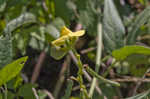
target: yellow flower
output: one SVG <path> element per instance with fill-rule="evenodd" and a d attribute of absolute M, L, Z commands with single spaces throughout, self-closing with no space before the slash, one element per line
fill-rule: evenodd
<path fill-rule="evenodd" d="M 60 46 L 66 43 L 65 42 L 65 41 L 74 37 L 79 37 L 83 35 L 84 35 L 85 31 L 84 30 L 76 31 L 78 32 L 73 32 L 66 27 L 64 26 L 61 30 L 61 34 L 59 38 L 53 41 L 52 40 L 52 45 L 56 46 Z"/>

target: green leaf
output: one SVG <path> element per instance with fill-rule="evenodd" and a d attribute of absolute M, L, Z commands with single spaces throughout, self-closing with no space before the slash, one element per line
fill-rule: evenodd
<path fill-rule="evenodd" d="M 62 18 L 66 21 L 69 22 L 69 20 L 70 20 L 72 15 L 72 11 L 69 9 L 68 8 L 66 2 L 67 4 L 67 0 L 54 0 L 55 4 L 55 10 L 56 16 L 60 16 Z"/>
<path fill-rule="evenodd" d="M 148 99 L 148 98 L 150 94 L 150 90 L 147 91 L 142 93 L 141 93 L 131 97 L 125 99 Z"/>
<path fill-rule="evenodd" d="M 128 67 L 131 74 L 135 76 L 142 77 L 145 72 L 146 72 L 149 67 L 150 61 L 149 62 L 150 57 L 146 55 L 137 54 L 133 54 L 133 55 L 128 56 L 125 61 L 127 61 L 129 65 L 129 67 Z"/>
<path fill-rule="evenodd" d="M 135 44 L 137 36 L 138 36 L 140 32 L 138 32 L 138 30 L 140 27 L 141 26 L 147 22 L 148 20 L 149 18 L 150 20 L 150 7 L 147 7 L 145 10 L 138 15 L 133 23 L 130 27 L 129 31 L 128 29 L 129 33 L 127 37 L 127 44 L 132 45 L 130 44 Z"/>
<path fill-rule="evenodd" d="M 78 9 L 80 9 L 79 12 L 79 24 L 80 22 L 83 26 L 83 28 L 86 28 L 88 35 L 92 36 L 96 36 L 97 30 L 97 24 L 101 16 L 102 15 L 98 12 L 96 7 L 97 7 L 96 3 L 98 3 L 94 0 L 95 1 L 91 0 L 76 0 L 76 4 Z"/>
<path fill-rule="evenodd" d="M 61 30 L 64 25 L 65 27 L 65 23 L 63 19 L 59 17 L 55 18 L 56 19 L 52 22 L 52 26 L 53 24 L 56 28 L 57 29 L 60 31 Z"/>
<path fill-rule="evenodd" d="M 19 90 L 18 92 L 19 96 L 25 97 L 22 99 L 36 99 L 34 94 L 32 90 L 33 87 L 34 89 L 35 85 L 28 83 L 29 84 L 24 84 Z"/>
<path fill-rule="evenodd" d="M 58 18 L 55 19 L 52 23 L 47 25 L 45 29 L 46 35 L 46 39 L 50 44 L 51 41 L 56 39 L 60 37 L 60 32 L 63 26 L 65 26 L 65 24 L 63 20 L 64 19 L 62 19 L 58 17 Z"/>
<path fill-rule="evenodd" d="M 38 93 L 39 99 L 45 99 L 47 96 L 48 95 L 44 92 L 40 90 L 38 90 Z"/>
<path fill-rule="evenodd" d="M 6 1 L 4 0 L 0 0 L 0 5 L 4 3 Z"/>
<path fill-rule="evenodd" d="M 3 95 L 4 94 L 0 93 L 0 99 L 3 99 Z"/>
<path fill-rule="evenodd" d="M 73 81 L 69 79 L 67 83 L 67 89 L 65 91 L 65 95 L 60 99 L 70 99 L 71 94 L 73 85 Z"/>
<path fill-rule="evenodd" d="M 8 91 L 7 95 L 7 99 L 14 99 L 15 98 L 15 94 L 9 91 Z"/>
<path fill-rule="evenodd" d="M 1 68 L 7 64 L 11 62 L 12 58 L 12 42 L 10 38 L 11 37 L 2 37 L 1 35 L 0 40 L 0 68 Z"/>
<path fill-rule="evenodd" d="M 59 49 L 55 49 L 57 48 L 52 46 L 50 49 L 50 54 L 54 59 L 59 60 L 62 58 L 67 54 L 68 50 L 67 49 L 65 50 Z"/>
<path fill-rule="evenodd" d="M 36 21 L 36 19 L 34 15 L 30 13 L 25 13 L 21 15 L 15 19 L 9 22 L 4 30 L 5 33 L 10 33 L 16 29 L 17 28 L 24 24 L 29 23 L 37 22 Z"/>
<path fill-rule="evenodd" d="M 59 38 L 60 34 L 58 29 L 53 25 L 49 24 L 50 25 L 47 25 L 45 29 L 46 33 L 50 34 L 48 35 L 54 38 L 55 39 Z"/>
<path fill-rule="evenodd" d="M 106 98 L 108 99 L 112 99 L 112 97 L 117 96 L 118 96 L 117 89 L 115 87 L 111 86 L 108 84 L 99 84 L 99 86 L 101 89 L 103 93 L 102 95 L 101 93 L 101 95 L 96 92 L 96 89 L 94 92 L 92 99 L 105 99 L 104 96 L 108 97 Z M 109 91 L 108 92 L 108 90 L 109 90 Z"/>
<path fill-rule="evenodd" d="M 115 49 L 112 53 L 113 57 L 114 57 L 118 60 L 122 60 L 126 59 L 129 55 L 136 54 L 150 55 L 150 48 L 149 48 L 142 46 L 134 45 L 132 46 L 126 46 L 120 49 L 116 50 Z"/>
<path fill-rule="evenodd" d="M 150 56 L 150 48 L 146 48 L 148 47 L 133 45 L 135 46 L 126 46 L 120 49 L 116 50 L 113 51 L 112 54 L 118 61 L 124 61 L 128 62 L 128 63 L 130 67 L 128 67 L 132 75 L 136 76 L 140 76 L 141 77 L 146 71 L 149 67 L 150 61 L 149 62 Z"/>
<path fill-rule="evenodd" d="M 15 61 L 10 64 L 7 65 L 0 70 L 0 86 L 1 86 L 13 78 L 18 74 L 19 74 L 19 73 L 23 67 L 28 58 L 29 57 L 23 57 Z"/>
<path fill-rule="evenodd" d="M 110 52 L 115 49 L 122 47 L 124 45 L 124 41 L 123 39 L 125 34 L 125 30 L 124 26 L 122 22 L 115 6 L 113 2 L 113 0 L 105 0 L 104 9 L 103 24 L 103 32 L 104 30 L 103 36 L 104 40 L 103 38 L 104 45 L 108 53 L 109 52 Z"/>
<path fill-rule="evenodd" d="M 4 11 L 6 7 L 6 1 L 4 0 L 0 0 L 0 13 Z"/>

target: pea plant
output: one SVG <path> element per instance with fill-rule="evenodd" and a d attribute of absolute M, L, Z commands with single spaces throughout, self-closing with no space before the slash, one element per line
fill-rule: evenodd
<path fill-rule="evenodd" d="M 150 70 L 149 66 L 150 62 L 150 50 L 149 46 L 150 30 L 150 0 L 18 0 L 0 0 L 0 99 L 125 99 L 149 99 L 150 95 L 149 82 L 150 82 L 149 75 Z"/>

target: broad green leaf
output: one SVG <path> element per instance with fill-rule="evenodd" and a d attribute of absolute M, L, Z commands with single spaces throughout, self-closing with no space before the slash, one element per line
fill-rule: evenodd
<path fill-rule="evenodd" d="M 26 51 L 26 47 L 29 46 L 29 42 L 32 36 L 33 31 L 35 33 L 39 31 L 39 29 L 38 25 L 33 25 L 30 27 L 28 27 L 32 24 L 28 25 L 30 24 L 25 24 L 27 25 L 24 25 L 13 32 L 14 36 L 13 34 L 13 48 L 17 48 L 17 50 L 13 49 L 15 50 L 13 51 L 18 51 L 18 48 L 22 54 L 23 55 L 25 55 Z M 16 53 L 18 52 L 14 52 Z"/>
<path fill-rule="evenodd" d="M 113 0 L 105 0 L 104 9 L 103 24 L 103 31 L 104 31 L 103 35 L 103 39 L 104 45 L 108 53 L 109 52 L 110 52 L 115 49 L 122 47 L 124 45 L 124 41 L 123 39 L 125 34 L 125 30 L 124 26 L 122 22 L 115 6 L 113 2 Z"/>
<path fill-rule="evenodd" d="M 59 17 L 55 19 L 51 24 L 47 25 L 45 29 L 46 35 L 46 39 L 50 44 L 51 41 L 56 39 L 60 37 L 60 30 L 61 30 L 64 25 L 65 27 L 65 25 L 64 21 L 60 18 Z"/>
<path fill-rule="evenodd" d="M 126 46 L 120 49 L 116 50 L 113 51 L 112 54 L 117 60 L 123 60 L 129 56 L 129 55 L 136 54 L 150 55 L 150 48 L 142 46 L 134 45 L 132 46 Z"/>
<path fill-rule="evenodd" d="M 138 32 L 138 30 L 140 27 L 141 26 L 147 22 L 148 20 L 149 18 L 150 20 L 150 6 L 148 7 L 142 12 L 138 15 L 137 16 L 135 20 L 132 25 L 131 24 L 129 31 L 128 29 L 129 32 L 127 38 L 127 44 L 132 45 L 130 44 L 135 44 L 137 36 L 138 36 L 140 32 Z"/>
<path fill-rule="evenodd" d="M 32 48 L 39 50 L 44 50 L 45 48 L 45 37 L 44 33 L 39 33 L 33 32 L 32 31 L 31 36 L 29 44 Z"/>
<path fill-rule="evenodd" d="M 18 95 L 23 97 L 23 99 L 36 99 L 36 98 L 32 90 L 33 87 L 34 89 L 35 85 L 28 83 L 29 84 L 25 84 L 19 89 L 18 94 Z"/>
<path fill-rule="evenodd" d="M 133 45 L 135 46 L 126 46 L 120 49 L 116 50 L 113 51 L 112 54 L 117 60 L 122 61 L 127 61 L 130 66 L 128 67 L 132 75 L 137 76 L 142 76 L 143 74 L 144 73 L 145 73 L 148 68 L 150 63 L 149 61 L 150 57 L 149 58 L 150 54 L 150 48 L 146 48 L 148 47 Z"/>
<path fill-rule="evenodd" d="M 52 37 L 55 39 L 59 38 L 60 34 L 58 29 L 53 25 L 49 24 L 51 25 L 47 25 L 45 29 L 46 33 L 47 33 Z"/>
<path fill-rule="evenodd" d="M 129 66 L 128 66 L 130 73 L 134 76 L 142 77 L 145 72 L 146 72 L 149 67 L 150 62 L 149 59 L 150 61 L 150 56 L 146 55 L 138 54 L 133 54 L 129 56 L 124 60 L 128 62 Z"/>
<path fill-rule="evenodd" d="M 13 54 L 12 56 L 12 45 L 11 32 L 12 32 L 17 28 L 24 24 L 29 23 L 35 22 L 35 20 L 36 20 L 34 15 L 30 13 L 25 13 L 21 15 L 17 18 L 9 22 L 4 30 L 4 33 L 5 37 L 2 37 L 1 35 L 0 40 L 0 68 L 11 62 L 12 58 Z"/>
<path fill-rule="evenodd" d="M 1 35 L 0 40 L 0 68 L 1 68 L 7 64 L 11 62 L 12 58 L 12 40 L 11 42 L 10 37 L 2 37 Z"/>
<path fill-rule="evenodd" d="M 50 49 L 50 54 L 54 59 L 58 60 L 62 58 L 67 54 L 68 50 L 56 49 L 56 48 L 52 46 Z"/>
<path fill-rule="evenodd" d="M 150 90 L 147 91 L 142 93 L 141 93 L 131 97 L 125 99 L 148 99 L 150 94 Z"/>
<path fill-rule="evenodd" d="M 25 63 L 26 62 L 28 57 L 23 57 L 15 61 L 10 64 L 7 65 L 0 70 L 0 86 L 1 86 L 13 78 L 18 74 L 19 74 L 19 73 L 23 67 Z"/>
<path fill-rule="evenodd" d="M 34 15 L 30 13 L 25 13 L 21 15 L 15 19 L 9 22 L 4 30 L 5 33 L 10 33 L 16 29 L 17 28 L 24 24 L 29 23 L 37 22 L 36 21 L 36 19 Z"/>

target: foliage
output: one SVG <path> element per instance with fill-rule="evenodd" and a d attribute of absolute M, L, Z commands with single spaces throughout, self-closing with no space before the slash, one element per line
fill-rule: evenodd
<path fill-rule="evenodd" d="M 148 0 L 18 0 L 0 0 L 0 87 L 0 98 L 11 99 L 34 99 L 38 97 L 40 99 L 46 99 L 50 94 L 42 90 L 43 86 L 46 86 L 48 90 L 50 88 L 46 85 L 42 85 L 40 82 L 52 84 L 57 82 L 50 77 L 51 82 L 46 81 L 46 82 L 39 78 L 38 87 L 34 84 L 32 84 L 25 80 L 26 76 L 24 77 L 21 71 L 28 57 L 23 57 L 32 54 L 32 56 L 29 56 L 31 61 L 24 67 L 29 70 L 33 70 L 32 65 L 39 62 L 47 65 L 40 70 L 45 69 L 49 65 L 47 70 L 41 73 L 42 77 L 49 79 L 45 77 L 44 73 L 50 73 L 56 77 L 58 76 L 53 73 L 53 70 L 60 70 L 60 67 L 54 65 L 60 65 L 63 60 L 64 62 L 61 71 L 66 72 L 64 73 L 60 72 L 59 76 L 63 84 L 68 87 L 65 92 L 65 87 L 62 87 L 59 93 L 60 98 L 65 99 L 87 99 L 112 98 L 126 98 L 134 89 L 130 90 L 134 84 L 125 82 L 121 83 L 113 81 L 119 77 L 119 79 L 123 78 L 127 76 L 133 77 L 144 77 L 143 80 L 149 73 L 145 72 L 149 70 L 150 48 L 148 47 L 150 44 L 150 8 Z M 89 84 L 86 78 L 87 77 L 89 81 L 89 74 L 94 78 L 98 79 L 99 86 L 90 84 L 90 86 L 96 86 L 100 88 L 102 92 L 96 91 L 99 89 L 93 90 L 94 94 L 93 97 L 89 95 L 90 91 L 86 84 Z M 149 88 L 142 89 L 145 84 L 144 82 L 137 90 L 141 93 L 126 99 L 140 99 L 149 97 Z M 95 51 L 97 47 L 101 47 L 103 56 L 97 61 L 101 64 L 100 71 L 96 72 L 92 69 L 97 55 Z M 70 68 L 65 65 L 70 63 L 64 58 L 66 54 L 69 54 L 77 65 L 78 71 L 73 67 L 72 60 Z M 33 51 L 39 53 L 45 52 L 48 57 L 42 63 L 39 55 L 33 55 L 32 50 Z M 97 34 L 102 31 L 103 47 L 96 43 L 98 38 Z M 95 48 L 91 51 L 88 50 L 84 55 L 79 52 L 82 48 Z M 73 75 L 67 84 L 63 82 L 64 80 Z M 78 31 L 82 28 L 87 31 L 82 38 L 78 38 L 82 36 L 84 31 Z M 30 79 L 30 71 L 24 71 L 28 78 Z M 74 85 L 79 85 L 79 90 L 74 90 Z M 102 30 L 98 30 L 98 24 L 102 24 Z M 84 68 L 84 64 L 88 64 L 92 65 Z M 56 61 L 51 58 L 53 58 L 62 61 Z M 65 26 L 70 29 L 61 28 Z M 14 61 L 17 57 L 22 57 Z M 51 87 L 49 91 L 54 91 Z M 88 76 L 83 73 L 87 72 Z M 50 61 L 50 65 L 46 63 Z M 74 83 L 75 80 L 78 84 Z M 67 70 L 63 69 L 67 67 Z M 83 75 L 85 75 L 85 80 Z M 39 56 L 39 59 L 36 57 Z"/>
<path fill-rule="evenodd" d="M 124 40 L 123 40 L 125 33 L 125 29 L 123 24 L 115 7 L 114 2 L 113 4 L 112 0 L 105 0 L 104 14 L 103 23 L 104 24 L 103 27 L 103 31 L 104 31 L 103 35 L 104 41 L 103 39 L 104 43 L 105 47 L 106 45 L 106 49 L 109 53 L 110 52 L 113 50 L 121 47 L 124 46 Z"/>
<path fill-rule="evenodd" d="M 15 61 L 12 63 L 7 65 L 0 70 L 0 79 L 1 77 L 0 82 L 0 86 L 4 84 L 13 78 L 20 72 L 24 65 L 27 60 L 27 57 L 22 57 L 24 58 L 20 58 L 20 59 Z"/>

